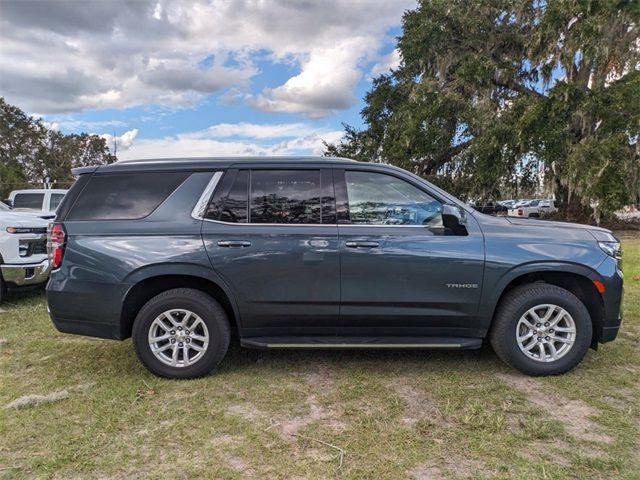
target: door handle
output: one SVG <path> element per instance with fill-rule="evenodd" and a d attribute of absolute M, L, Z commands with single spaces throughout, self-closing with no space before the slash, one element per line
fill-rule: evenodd
<path fill-rule="evenodd" d="M 233 240 L 222 240 L 217 242 L 217 245 L 221 247 L 247 247 L 251 246 L 251 242 L 249 241 Z"/>
<path fill-rule="evenodd" d="M 374 241 L 347 241 L 346 243 L 345 241 L 345 246 L 351 248 L 375 248 L 379 246 L 379 243 Z"/>

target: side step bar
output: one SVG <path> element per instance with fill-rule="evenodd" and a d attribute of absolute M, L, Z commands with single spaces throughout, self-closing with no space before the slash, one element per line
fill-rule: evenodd
<path fill-rule="evenodd" d="M 348 336 L 344 337 L 330 336 L 302 336 L 298 337 L 248 337 L 240 339 L 242 347 L 265 349 L 476 349 L 482 347 L 482 339 L 478 338 L 446 337 L 356 337 Z"/>

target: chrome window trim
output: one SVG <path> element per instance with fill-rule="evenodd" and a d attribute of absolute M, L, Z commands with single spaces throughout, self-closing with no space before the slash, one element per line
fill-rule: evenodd
<path fill-rule="evenodd" d="M 193 209 L 191 213 L 191 217 L 197 220 L 205 220 L 204 216 L 206 212 L 206 209 L 213 193 L 223 174 L 223 171 L 216 171 L 211 178 Z"/>
<path fill-rule="evenodd" d="M 203 220 L 207 222 L 233 226 L 255 226 L 288 227 L 321 227 L 326 226 L 349 227 L 356 227 L 360 228 L 364 227 L 373 228 L 381 227 L 386 228 L 416 228 L 429 229 L 429 227 L 424 225 L 389 225 L 367 224 L 340 224 L 336 223 L 316 224 L 296 224 L 274 223 L 258 223 L 248 222 L 236 223 L 204 218 Z"/>

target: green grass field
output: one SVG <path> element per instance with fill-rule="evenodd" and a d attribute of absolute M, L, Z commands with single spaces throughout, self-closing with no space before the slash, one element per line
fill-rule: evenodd
<path fill-rule="evenodd" d="M 474 352 L 277 352 L 244 350 L 232 347 L 219 372 L 196 381 L 170 381 L 153 377 L 137 362 L 131 343 L 96 340 L 57 333 L 48 319 L 44 295 L 38 292 L 15 296 L 0 307 L 0 478 L 378 478 L 535 478 L 539 479 L 590 478 L 640 478 L 640 247 L 640 239 L 623 241 L 626 282 L 625 320 L 617 340 L 589 353 L 576 370 L 561 377 L 534 379 L 521 376 L 503 365 L 488 347 Z M 37 397 L 22 398 L 24 408 L 6 408 L 9 403 L 28 395 L 49 395 L 53 402 L 37 404 Z"/>

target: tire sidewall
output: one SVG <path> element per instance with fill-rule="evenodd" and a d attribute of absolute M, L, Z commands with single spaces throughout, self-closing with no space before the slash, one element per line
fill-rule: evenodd
<path fill-rule="evenodd" d="M 229 331 L 228 322 L 223 309 L 212 299 L 196 295 L 192 297 L 176 293 L 175 295 L 159 295 L 148 302 L 140 311 L 134 323 L 132 335 L 136 352 L 141 362 L 154 374 L 169 378 L 195 378 L 209 373 L 224 357 L 228 348 L 229 340 Z M 149 330 L 154 320 L 161 314 L 172 309 L 183 309 L 191 311 L 200 317 L 206 325 L 209 335 L 209 342 L 206 352 L 195 364 L 185 367 L 172 367 L 161 362 L 152 352 L 148 340 Z"/>
<path fill-rule="evenodd" d="M 504 324 L 501 333 L 507 337 L 501 348 L 503 354 L 507 356 L 506 362 L 525 373 L 536 375 L 551 375 L 565 372 L 571 369 L 581 361 L 590 346 L 592 338 L 592 325 L 590 316 L 585 306 L 579 299 L 569 292 L 558 287 L 544 288 L 544 294 L 532 297 L 509 305 L 501 313 Z M 517 326 L 520 319 L 529 309 L 542 304 L 554 304 L 564 309 L 572 316 L 576 330 L 576 338 L 570 351 L 558 360 L 551 362 L 539 362 L 527 356 L 520 348 L 516 337 L 517 333 Z"/>

